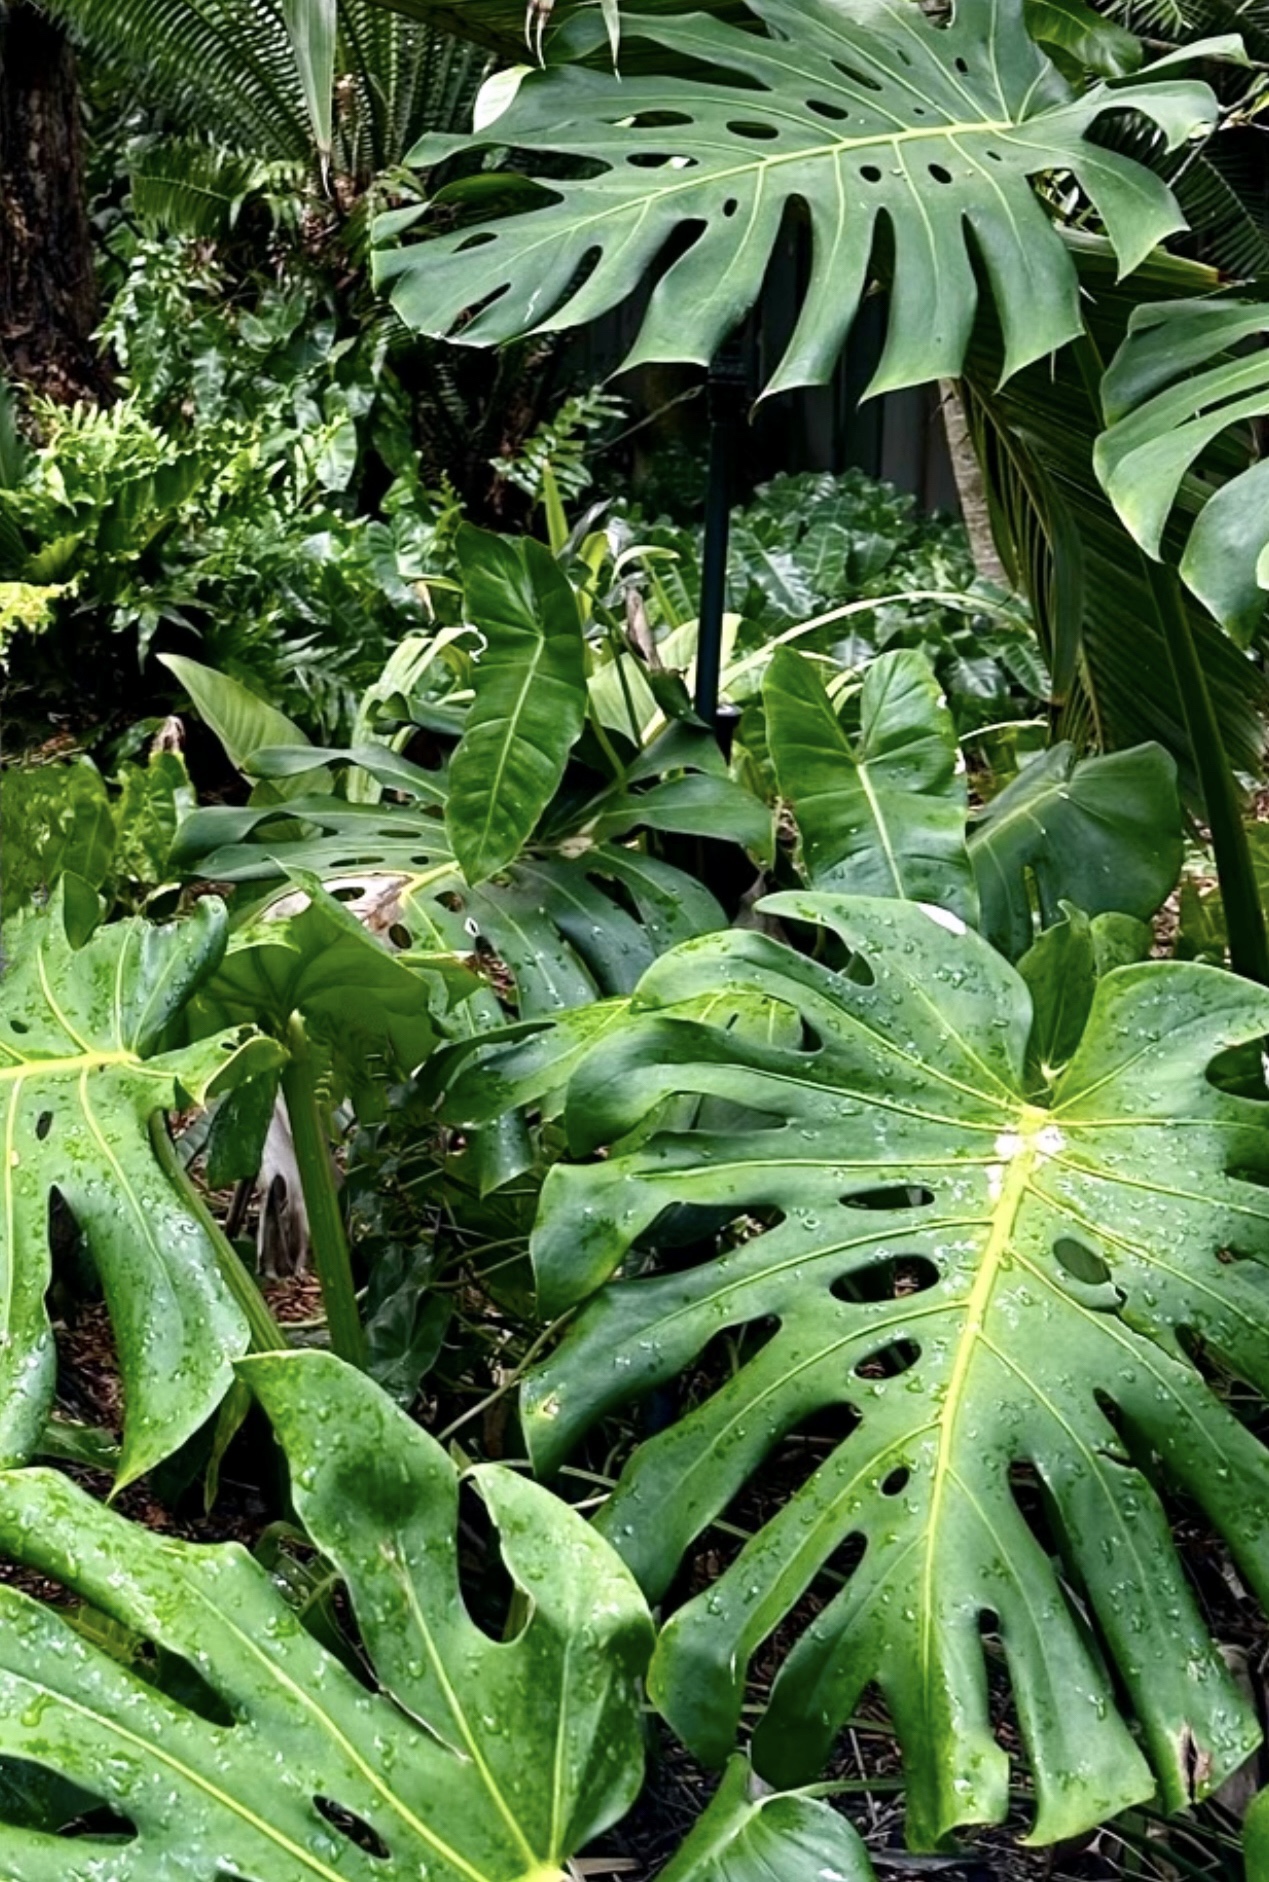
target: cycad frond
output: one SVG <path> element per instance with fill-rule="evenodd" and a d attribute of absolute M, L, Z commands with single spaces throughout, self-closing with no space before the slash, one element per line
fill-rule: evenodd
<path fill-rule="evenodd" d="M 98 57 L 130 67 L 181 128 L 206 133 L 220 144 L 256 156 L 283 161 L 306 158 L 314 147 L 305 99 L 280 0 L 43 0 L 46 10 Z M 483 71 L 482 57 L 468 46 L 457 46 L 439 28 L 386 11 L 369 0 L 340 0 L 335 168 L 343 174 L 362 179 L 401 160 L 412 143 L 427 130 L 459 128 Z"/>

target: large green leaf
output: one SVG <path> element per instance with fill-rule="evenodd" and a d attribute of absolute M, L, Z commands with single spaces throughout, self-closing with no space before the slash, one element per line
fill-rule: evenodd
<path fill-rule="evenodd" d="M 285 715 L 235 679 L 184 656 L 160 655 L 160 660 L 187 691 L 200 716 L 219 739 L 234 767 L 249 773 L 254 755 L 262 749 L 289 746 L 306 749 L 310 743 L 301 728 Z M 286 778 L 280 788 L 285 795 L 321 789 L 322 768 L 315 766 Z"/>
<path fill-rule="evenodd" d="M 1073 746 L 1061 742 L 1032 762 L 983 812 L 972 834 L 970 852 L 982 899 L 982 931 L 1004 952 L 1015 957 L 1032 944 L 1037 917 L 1042 928 L 1058 920 L 1061 902 L 1072 902 L 1089 915 L 1118 912 L 1148 921 L 1176 885 L 1184 850 L 1174 762 L 1160 746 L 1148 745 L 1077 762 Z"/>
<path fill-rule="evenodd" d="M 1262 343 L 1269 328 L 1269 305 L 1236 301 L 1195 301 L 1142 306 L 1133 314 L 1125 341 L 1107 371 L 1101 387 L 1108 429 L 1096 443 L 1096 470 L 1123 523 L 1149 556 L 1160 558 L 1165 528 L 1183 483 L 1213 442 L 1231 427 L 1244 427 L 1247 468 L 1223 483 L 1205 503 L 1191 529 L 1179 569 L 1184 580 L 1214 616 L 1246 646 L 1264 616 L 1269 576 L 1269 467 L 1253 458 L 1250 421 L 1269 415 L 1269 354 Z"/>
<path fill-rule="evenodd" d="M 343 882 L 395 880 L 404 927 L 421 953 L 488 948 L 509 969 L 524 1016 L 552 1013 L 609 994 L 628 994 L 657 955 L 692 935 L 725 927 L 725 914 L 711 893 L 686 873 L 635 848 L 580 839 L 575 824 L 561 827 L 558 851 L 524 855 L 493 882 L 470 888 L 456 865 L 444 823 L 433 812 L 446 802 L 446 781 L 385 751 L 311 752 L 322 760 L 351 756 L 412 803 L 353 804 L 334 797 L 295 798 L 282 805 L 208 809 L 196 813 L 182 825 L 175 858 L 179 866 L 227 883 L 270 881 L 299 870 Z M 715 796 L 695 805 L 680 795 L 674 802 L 674 827 L 705 833 L 741 819 L 741 809 L 728 814 Z M 646 810 L 640 793 L 626 792 L 617 826 L 628 830 L 666 810 L 664 798 Z M 498 1023 L 498 1006 L 491 995 L 457 1008 L 458 1022 Z M 710 780 L 753 810 L 762 808 L 727 780 Z M 274 753 L 268 759 L 304 765 L 310 755 Z M 297 836 L 296 818 L 309 828 Z"/>
<path fill-rule="evenodd" d="M 769 747 L 781 793 L 796 811 L 806 871 L 812 887 L 893 896 L 940 905 L 976 923 L 979 900 L 966 844 L 967 789 L 953 722 L 932 667 L 923 655 L 910 649 L 884 654 L 869 665 L 863 686 L 859 740 L 851 743 L 814 667 L 791 648 L 781 648 L 774 657 L 762 687 Z"/>
<path fill-rule="evenodd" d="M 653 1635 L 640 1593 L 614 1552 L 565 1505 L 512 1471 L 489 1465 L 469 1474 L 491 1515 L 525 1618 L 520 1631 L 504 1642 L 481 1630 L 463 1603 L 457 1547 L 459 1476 L 445 1453 L 369 1382 L 327 1354 L 295 1354 L 247 1363 L 242 1369 L 270 1417 L 289 1462 L 296 1508 L 310 1535 L 346 1581 L 375 1685 L 368 1689 L 307 1632 L 264 1569 L 238 1545 L 195 1546 L 156 1535 L 102 1508 L 63 1477 L 40 1469 L 0 1477 L 0 1533 L 7 1549 L 117 1622 L 195 1667 L 216 1703 L 216 1714 L 164 1695 L 98 1650 L 55 1613 L 9 1587 L 0 1592 L 0 1749 L 78 1782 L 136 1828 L 124 1842 L 74 1841 L 0 1826 L 0 1865 L 11 1882 L 65 1882 L 70 1875 L 133 1882 L 221 1874 L 272 1882 L 558 1882 L 569 1855 L 628 1809 L 639 1789 L 644 1750 L 637 1694 Z"/>
<path fill-rule="evenodd" d="M 454 853 L 469 883 L 482 883 L 516 858 L 559 787 L 570 752 L 585 723 L 588 696 L 585 648 L 573 587 L 547 548 L 531 539 L 511 540 L 464 526 L 457 537 L 467 612 L 487 643 L 474 672 L 475 699 L 450 767 L 446 821 Z"/>
<path fill-rule="evenodd" d="M 1079 268 L 1090 346 L 1071 348 L 1000 386 L 1005 351 L 989 308 L 981 309 L 967 366 L 975 438 L 993 502 L 994 531 L 1010 570 L 1028 595 L 1054 683 L 1063 737 L 1105 749 L 1158 740 L 1176 757 L 1188 801 L 1201 809 L 1201 792 L 1148 558 L 1130 542 L 1093 469 L 1093 451 L 1103 426 L 1099 393 L 1100 363 L 1118 351 L 1141 296 L 1191 298 L 1219 285 L 1215 271 L 1163 255 L 1152 256 L 1131 282 L 1117 282 L 1117 265 L 1107 243 L 1068 237 Z M 1266 698 L 1263 677 L 1195 601 L 1187 613 L 1227 752 L 1236 768 L 1254 773 L 1260 766 Z M 1198 503 L 1189 489 L 1183 491 L 1168 544 L 1169 558 L 1179 557 Z"/>
<path fill-rule="evenodd" d="M 1072 1836 L 1156 1790 L 1170 1808 L 1221 1783 L 1261 1734 L 1213 1644 L 1171 1543 L 1150 1456 L 1223 1533 L 1248 1585 L 1269 1602 L 1269 1454 L 1212 1390 L 1190 1355 L 1202 1348 L 1263 1390 L 1269 1383 L 1269 1134 L 1264 1107 L 1223 1091 L 1206 1073 L 1215 1056 L 1269 1029 L 1269 994 L 1222 971 L 1171 962 L 1122 967 L 1098 981 L 1082 1043 L 1042 1103 L 1027 1083 L 1032 1004 L 1021 976 L 978 935 L 918 905 L 794 893 L 764 906 L 834 933 L 855 958 L 842 973 L 751 932 L 689 943 L 649 972 L 629 1022 L 612 1030 L 573 1078 L 566 1115 L 573 1151 L 592 1161 L 550 1174 L 534 1249 L 543 1307 L 557 1314 L 594 1295 L 527 1387 L 523 1418 L 537 1463 L 552 1469 L 595 1418 L 687 1372 L 697 1379 L 694 1409 L 636 1453 L 599 1520 L 655 1599 L 666 1593 L 681 1558 L 791 1433 L 830 1413 L 838 1438 L 717 1580 L 671 1619 L 654 1661 L 653 1694 L 687 1743 L 711 1761 L 730 1752 L 753 1656 L 813 1588 L 820 1595 L 777 1680 L 754 1746 L 759 1771 L 777 1784 L 814 1776 L 866 1686 L 880 1685 L 903 1749 L 911 1841 L 937 1846 L 959 1825 L 1004 1817 L 1010 1762 L 992 1727 L 982 1633 L 998 1634 L 1036 1795 L 1034 1840 Z M 663 1009 L 716 988 L 778 1000 L 802 1017 L 801 1042 L 786 1046 L 667 1016 Z M 735 1226 L 693 1266 L 678 1249 L 669 1273 L 608 1282 L 633 1249 L 655 1248 L 661 1217 L 686 1208 L 698 1221 Z M 714 1123 L 620 1141 L 676 1094 L 744 1107 Z M 701 1373 L 699 1356 L 727 1329 L 733 1364 Z"/>
<path fill-rule="evenodd" d="M 60 890 L 44 915 L 29 915 L 5 931 L 9 968 L 0 988 L 0 1114 L 4 1139 L 0 1165 L 0 1457 L 21 1462 L 33 1452 L 51 1405 L 56 1357 L 44 1299 L 51 1277 L 50 1198 L 59 1194 L 83 1235 L 100 1275 L 110 1310 L 128 1411 L 119 1479 L 128 1483 L 171 1452 L 212 1414 L 232 1382 L 231 1363 L 247 1349 L 247 1325 L 218 1270 L 218 1253 L 197 1211 L 156 1160 L 148 1132 L 156 1113 L 194 1103 L 279 1061 L 272 1043 L 227 1032 L 166 1053 L 163 1035 L 222 960 L 227 924 L 222 905 L 203 899 L 190 920 L 167 928 L 132 920 L 99 929 L 76 951 L 67 935 L 65 894 Z"/>
<path fill-rule="evenodd" d="M 871 389 L 889 389 L 960 372 L 979 294 L 967 240 L 971 228 L 1003 322 L 1009 373 L 1049 353 L 1081 330 L 1074 268 L 1029 179 L 1056 169 L 1070 172 L 1095 204 L 1125 270 L 1184 222 L 1171 192 L 1150 170 L 1099 145 L 1090 134 L 1107 111 L 1140 111 L 1173 147 L 1215 121 L 1215 98 L 1204 84 L 1161 77 L 1157 69 L 1077 94 L 1027 34 L 1021 0 L 961 0 L 952 23 L 940 27 L 902 0 L 849 9 L 830 0 L 749 0 L 765 37 L 698 13 L 624 23 L 628 41 L 654 39 L 662 58 L 693 61 L 693 76 L 640 76 L 572 65 L 531 73 L 477 141 L 542 157 L 546 204 L 379 255 L 378 274 L 409 326 L 479 344 L 580 323 L 625 301 L 668 244 L 689 230 L 695 238 L 661 276 L 629 362 L 707 360 L 758 298 L 786 213 L 797 203 L 810 212 L 814 256 L 799 323 L 768 390 L 824 382 L 832 373 L 864 290 L 878 227 L 888 224 L 895 260 L 888 341 Z M 413 160 L 430 166 L 463 146 L 455 139 L 424 139 Z M 560 180 L 560 154 L 589 166 L 581 180 Z"/>
<path fill-rule="evenodd" d="M 745 1759 L 736 1759 L 729 1768 L 722 1785 L 679 1853 L 659 1877 L 659 1882 L 769 1882 L 778 1877 L 793 1882 L 821 1878 L 825 1882 L 872 1882 L 873 1870 L 861 1840 L 849 1824 L 827 1804 L 812 1797 L 796 1794 L 760 1793 Z"/>
<path fill-rule="evenodd" d="M 387 1082 L 413 1073 L 439 1042 L 434 1008 L 443 1014 L 448 1001 L 442 970 L 460 996 L 480 984 L 456 963 L 423 973 L 414 971 L 370 932 L 355 914 L 325 892 L 315 877 L 302 877 L 297 892 L 234 933 L 221 966 L 196 1005 L 217 1024 L 253 1023 L 284 1037 L 292 1014 L 301 1014 L 310 1037 L 320 1042 L 332 1060 L 340 1092 L 352 1092 L 364 1118 L 383 1103 Z"/>

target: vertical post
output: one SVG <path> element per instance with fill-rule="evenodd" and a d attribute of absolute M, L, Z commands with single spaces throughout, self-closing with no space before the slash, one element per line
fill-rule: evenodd
<path fill-rule="evenodd" d="M 695 705 L 699 717 L 713 728 L 719 725 L 723 630 L 726 605 L 731 511 L 735 487 L 735 468 L 748 399 L 748 374 L 741 344 L 732 341 L 710 368 L 708 387 L 710 430 L 710 456 L 700 608 Z"/>

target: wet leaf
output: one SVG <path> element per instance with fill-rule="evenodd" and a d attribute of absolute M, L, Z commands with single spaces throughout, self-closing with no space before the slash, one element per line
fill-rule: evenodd
<path fill-rule="evenodd" d="M 10 1552 L 198 1673 L 205 1702 L 160 1693 L 71 1630 L 62 1616 L 9 1587 L 0 1590 L 0 1754 L 33 1761 L 106 1802 L 136 1833 L 111 1850 L 0 1824 L 0 1863 L 11 1882 L 62 1882 L 75 1872 L 131 1882 L 223 1873 L 272 1882 L 559 1882 L 566 1858 L 626 1811 L 641 1785 L 644 1752 L 637 1689 L 652 1643 L 652 1624 L 633 1580 L 609 1545 L 552 1495 L 508 1469 L 487 1465 L 469 1473 L 499 1535 L 504 1561 L 529 1617 L 511 1640 L 494 1640 L 471 1619 L 460 1590 L 457 1536 L 459 1476 L 444 1452 L 366 1379 L 328 1354 L 296 1353 L 248 1361 L 241 1369 L 267 1411 L 290 1464 L 296 1509 L 314 1543 L 345 1578 L 375 1684 L 369 1689 L 316 1641 L 263 1568 L 238 1545 L 199 1546 L 152 1534 L 102 1507 L 60 1475 L 40 1469 L 0 1476 L 0 1538 Z"/>
<path fill-rule="evenodd" d="M 684 1556 L 790 1435 L 831 1416 L 837 1434 L 719 1578 L 670 1618 L 654 1663 L 652 1693 L 686 1743 L 712 1763 L 732 1750 L 752 1659 L 814 1586 L 821 1598 L 786 1657 L 755 1739 L 757 1769 L 776 1785 L 813 1779 L 864 1690 L 876 1681 L 896 1723 L 908 1786 L 908 1833 L 917 1846 L 940 1846 L 960 1824 L 1000 1821 L 1008 1806 L 1009 1760 L 992 1727 L 982 1632 L 998 1634 L 1036 1792 L 1034 1840 L 1072 1836 L 1157 1791 L 1169 1809 L 1218 1786 L 1259 1741 L 1260 1728 L 1213 1644 L 1180 1565 L 1157 1489 L 1131 1459 L 1152 1452 L 1226 1539 L 1246 1583 L 1269 1606 L 1269 1452 L 1235 1419 L 1191 1355 L 1204 1348 L 1262 1392 L 1269 1386 L 1269 1125 L 1265 1107 L 1221 1088 L 1207 1068 L 1231 1048 L 1269 1032 L 1269 993 L 1215 969 L 1161 961 L 1122 966 L 1097 979 L 1082 1036 L 1053 1084 L 1037 1094 L 1027 1072 L 1034 1012 L 1026 981 L 979 936 L 943 912 L 900 902 L 796 893 L 762 906 L 832 932 L 851 957 L 841 973 L 752 932 L 703 939 L 665 956 L 572 1080 L 565 1118 L 578 1163 L 548 1177 L 534 1252 L 542 1304 L 553 1315 L 583 1303 L 558 1349 L 528 1381 L 522 1415 L 536 1462 L 553 1469 L 598 1417 L 696 1370 L 709 1345 L 726 1330 L 735 1362 L 673 1427 L 641 1445 L 598 1521 L 656 1600 L 664 1597 Z M 793 1043 L 675 1017 L 684 1000 L 717 991 L 765 997 L 802 1016 Z M 697 1253 L 645 1278 L 611 1279 L 630 1253 L 668 1246 L 681 1213 L 695 1217 Z M 717 1108 L 683 1124 L 684 1102 L 743 1106 L 735 1122 Z"/>

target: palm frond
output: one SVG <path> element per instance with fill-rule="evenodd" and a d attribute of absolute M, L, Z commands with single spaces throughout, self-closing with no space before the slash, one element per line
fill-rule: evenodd
<path fill-rule="evenodd" d="M 303 88 L 279 0 L 45 0 L 46 10 L 98 57 L 136 72 L 144 92 L 161 102 L 182 130 L 204 133 L 229 150 L 281 161 L 308 158 L 314 148 Z M 471 46 L 455 44 L 437 25 L 412 21 L 363 0 L 339 0 L 334 167 L 341 174 L 362 180 L 397 162 L 425 131 L 460 128 L 484 71 L 484 57 Z"/>

